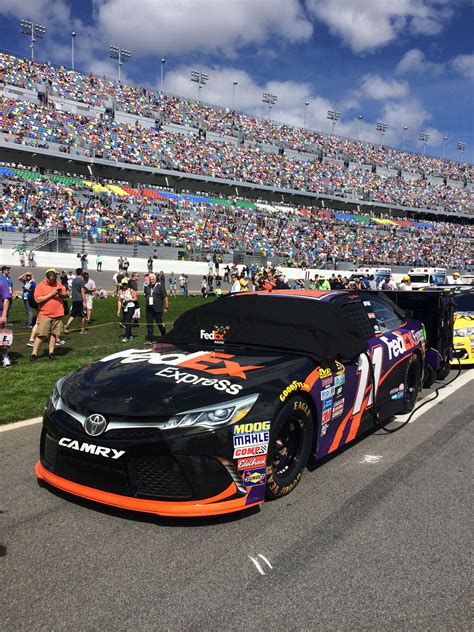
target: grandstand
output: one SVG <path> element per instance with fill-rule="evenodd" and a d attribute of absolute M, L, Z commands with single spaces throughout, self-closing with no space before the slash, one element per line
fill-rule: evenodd
<path fill-rule="evenodd" d="M 93 243 L 155 245 L 183 250 L 193 254 L 209 251 L 228 253 L 237 251 L 294 261 L 319 257 L 321 253 L 356 263 L 413 264 L 458 267 L 472 266 L 473 166 L 289 126 L 189 100 L 1 53 L 0 58 L 0 160 L 5 166 L 0 172 L 0 219 L 4 232 L 36 233 L 52 228 Z M 18 163 L 34 169 L 17 169 Z"/>

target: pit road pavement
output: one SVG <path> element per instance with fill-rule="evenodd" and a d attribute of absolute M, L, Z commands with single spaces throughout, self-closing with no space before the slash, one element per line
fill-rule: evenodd
<path fill-rule="evenodd" d="M 378 430 L 304 473 L 300 485 L 287 497 L 247 513 L 211 519 L 175 520 L 109 509 L 38 487 L 34 474 L 40 431 L 40 424 L 0 432 L 0 577 L 0 622 L 3 630 L 231 630 L 465 630 L 473 623 L 468 601 L 472 589 L 469 559 L 472 543 L 472 423 L 474 419 L 473 370 L 462 373 L 463 386 L 395 434 L 387 435 Z"/>

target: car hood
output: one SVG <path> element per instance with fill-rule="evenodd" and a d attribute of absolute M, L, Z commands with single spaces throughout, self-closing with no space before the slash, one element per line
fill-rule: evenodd
<path fill-rule="evenodd" d="M 276 372 L 290 376 L 298 367 L 308 363 L 308 358 L 286 354 L 260 352 L 224 347 L 218 350 L 212 349 L 180 348 L 170 345 L 155 345 L 152 349 L 131 349 L 116 353 L 94 362 L 73 373 L 62 385 L 62 398 L 69 407 L 83 414 L 100 413 L 117 416 L 152 417 L 168 416 L 179 412 L 226 401 L 259 391 Z"/>

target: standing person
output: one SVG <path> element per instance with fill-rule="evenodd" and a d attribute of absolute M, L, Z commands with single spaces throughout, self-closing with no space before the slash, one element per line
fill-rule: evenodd
<path fill-rule="evenodd" d="M 65 270 L 62 270 L 62 271 L 59 278 L 60 278 L 60 281 L 65 288 L 68 289 L 68 276 Z"/>
<path fill-rule="evenodd" d="M 154 322 L 158 325 L 161 335 L 166 335 L 166 329 L 163 323 L 163 312 L 168 312 L 168 299 L 165 287 L 163 284 L 158 282 L 155 274 L 150 274 L 150 282 L 148 286 L 145 290 L 146 312 L 147 332 L 147 340 L 149 343 L 153 343 L 153 335 Z"/>
<path fill-rule="evenodd" d="M 213 256 L 213 261 L 215 269 L 216 274 L 220 273 L 219 272 L 219 264 L 220 264 L 219 260 L 219 256 L 216 251 Z"/>
<path fill-rule="evenodd" d="M 96 259 L 96 269 L 98 272 L 102 271 L 102 256 L 99 254 L 97 254 Z"/>
<path fill-rule="evenodd" d="M 87 252 L 83 252 L 80 256 L 81 263 L 81 267 L 83 271 L 87 270 L 88 266 L 88 256 Z"/>
<path fill-rule="evenodd" d="M 228 265 L 226 265 L 224 269 L 224 276 L 223 281 L 229 283 L 230 281 L 229 277 L 230 269 Z"/>
<path fill-rule="evenodd" d="M 241 285 L 237 273 L 233 272 L 230 277 L 231 287 L 229 292 L 230 294 L 235 293 L 237 293 L 241 292 Z"/>
<path fill-rule="evenodd" d="M 9 287 L 4 278 L 0 278 L 0 328 L 4 328 L 7 323 L 7 317 L 9 306 L 9 298 L 10 294 Z M 7 348 L 0 348 L 2 356 L 2 365 L 4 368 L 8 368 L 12 365 L 8 355 Z"/>
<path fill-rule="evenodd" d="M 81 268 L 76 268 L 76 277 L 73 279 L 71 288 L 72 306 L 69 317 L 64 331 L 69 334 L 69 328 L 71 324 L 76 317 L 81 319 L 81 329 L 80 333 L 85 334 L 89 332 L 85 329 L 86 317 L 86 304 L 85 281 L 83 277 L 83 272 Z"/>
<path fill-rule="evenodd" d="M 34 267 L 34 254 L 32 250 L 29 250 L 27 257 L 28 265 L 28 267 Z"/>
<path fill-rule="evenodd" d="M 154 257 L 150 256 L 147 261 L 147 269 L 149 273 L 152 272 L 153 272 L 153 258 Z"/>
<path fill-rule="evenodd" d="M 166 285 L 165 275 L 163 271 L 160 271 L 158 277 L 157 276 L 157 281 L 162 284 L 165 289 Z"/>
<path fill-rule="evenodd" d="M 117 262 L 118 271 L 121 272 L 123 269 L 123 260 L 122 256 L 120 256 Z"/>
<path fill-rule="evenodd" d="M 49 268 L 46 272 L 45 279 L 36 286 L 34 293 L 34 298 L 38 305 L 38 315 L 36 335 L 30 360 L 33 361 L 37 360 L 39 348 L 44 341 L 48 340 L 48 354 L 50 361 L 55 359 L 54 352 L 56 340 L 60 338 L 64 313 L 63 297 L 67 295 L 64 287 L 57 279 L 57 271 Z"/>
<path fill-rule="evenodd" d="M 135 310 L 135 304 L 137 297 L 136 291 L 129 287 L 129 281 L 125 276 L 121 281 L 121 287 L 119 292 L 118 301 L 117 317 L 122 319 L 125 329 L 124 337 L 122 338 L 122 342 L 128 342 L 133 340 L 132 331 L 132 321 Z"/>
<path fill-rule="evenodd" d="M 206 259 L 208 266 L 208 275 L 213 275 L 214 269 L 214 264 L 212 258 L 212 257 L 209 253 L 206 257 Z"/>
<path fill-rule="evenodd" d="M 4 314 L 6 319 L 8 320 L 10 310 L 13 296 L 13 282 L 10 276 L 11 267 L 7 265 L 3 265 L 1 269 L 0 279 L 3 279 L 7 285 L 9 290 L 8 306 L 8 310 Z"/>
<path fill-rule="evenodd" d="M 222 283 L 222 278 L 220 274 L 218 272 L 215 277 L 216 289 L 221 289 Z"/>
<path fill-rule="evenodd" d="M 411 279 L 409 275 L 404 275 L 399 285 L 399 290 L 402 291 L 412 291 Z"/>
<path fill-rule="evenodd" d="M 71 292 L 72 288 L 72 283 L 74 279 L 74 277 L 71 271 L 69 271 L 67 275 L 67 286 L 69 293 Z"/>
<path fill-rule="evenodd" d="M 22 282 L 22 298 L 26 314 L 27 314 L 27 328 L 32 328 L 34 315 L 32 306 L 30 304 L 30 295 L 34 295 L 34 291 L 36 287 L 36 284 L 34 280 L 31 272 L 26 272 L 17 278 Z"/>
<path fill-rule="evenodd" d="M 176 288 L 177 282 L 176 277 L 173 271 L 172 271 L 169 278 L 169 285 L 170 287 L 169 296 L 176 296 Z"/>
<path fill-rule="evenodd" d="M 90 324 L 92 311 L 94 294 L 95 294 L 97 290 L 95 281 L 90 278 L 88 272 L 84 272 L 83 275 L 84 285 L 86 304 L 86 320 L 88 325 Z"/>
<path fill-rule="evenodd" d="M 205 275 L 202 277 L 201 286 L 201 290 L 202 296 L 203 298 L 207 298 L 207 292 L 208 286 L 207 282 L 207 278 Z"/>
<path fill-rule="evenodd" d="M 127 258 L 128 257 L 124 257 L 123 261 L 122 262 L 122 270 L 124 271 L 125 275 L 128 271 L 130 264 Z"/>

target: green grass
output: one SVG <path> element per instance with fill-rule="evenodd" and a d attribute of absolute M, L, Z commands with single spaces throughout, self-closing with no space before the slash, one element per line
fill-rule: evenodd
<path fill-rule="evenodd" d="M 32 349 L 26 345 L 31 332 L 25 327 L 26 317 L 22 301 L 14 300 L 9 321 L 13 323 L 14 341 L 9 354 L 13 364 L 12 368 L 5 369 L 0 366 L 1 385 L 0 410 L 0 424 L 11 422 L 41 415 L 55 382 L 61 377 L 70 373 L 92 360 L 97 359 L 124 348 L 142 345 L 146 339 L 144 299 L 140 296 L 142 318 L 140 326 L 133 328 L 134 342 L 125 344 L 120 343 L 125 329 L 118 325 L 117 312 L 117 299 L 113 298 L 94 301 L 91 326 L 88 335 L 80 335 L 78 330 L 64 335 L 65 345 L 56 347 L 56 361 L 49 360 L 47 353 L 47 343 L 43 344 L 40 350 L 38 360 L 32 364 L 29 359 Z M 206 300 L 199 297 L 171 297 L 169 303 L 169 311 L 165 316 L 165 322 L 168 331 L 179 315 L 188 309 L 202 304 Z M 78 327 L 79 322 L 76 318 L 71 327 Z M 155 324 L 155 336 L 159 334 Z"/>

